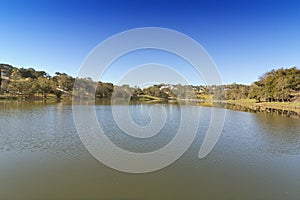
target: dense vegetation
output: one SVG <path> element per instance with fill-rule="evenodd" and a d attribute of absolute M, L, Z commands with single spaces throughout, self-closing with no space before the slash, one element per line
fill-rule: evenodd
<path fill-rule="evenodd" d="M 258 100 L 259 101 L 263 100 L 268 101 L 291 101 L 296 95 L 300 90 L 300 70 L 295 67 L 294 68 L 286 69 L 273 70 L 266 73 L 256 82 L 252 85 L 250 93 L 250 97 Z"/>
<path fill-rule="evenodd" d="M 66 97 L 71 97 L 71 95 L 87 96 L 94 95 L 98 98 L 108 98 L 149 99 L 174 99 L 179 98 L 181 99 L 222 100 L 255 99 L 259 102 L 262 101 L 293 101 L 299 96 L 300 86 L 300 70 L 295 67 L 287 69 L 281 69 L 269 71 L 259 78 L 259 80 L 250 85 L 245 85 L 233 83 L 233 84 L 218 86 L 199 86 L 171 85 L 163 84 L 155 85 L 145 88 L 131 87 L 128 85 L 118 86 L 111 83 L 95 82 L 89 78 L 80 79 L 72 77 L 64 73 L 56 72 L 54 76 L 50 76 L 46 71 L 38 71 L 32 68 L 19 68 L 6 64 L 0 64 L 0 78 L 1 94 L 26 98 L 46 98 L 51 95 L 57 98 Z M 75 79 L 76 81 L 76 94 L 73 94 Z"/>
<path fill-rule="evenodd" d="M 282 68 L 277 70 L 272 70 L 259 77 L 259 80 L 255 82 L 250 85 L 232 84 L 224 86 L 225 90 L 223 94 L 227 100 L 254 99 L 256 99 L 258 103 L 262 101 L 271 102 L 275 101 L 279 102 L 283 102 L 296 100 L 299 96 L 300 88 L 300 70 L 295 67 L 291 68 L 285 69 Z"/>
<path fill-rule="evenodd" d="M 1 90 L 1 94 L 9 94 L 14 96 L 31 97 L 37 97 L 42 96 L 40 97 L 46 98 L 48 94 L 53 94 L 57 97 L 60 98 L 62 94 L 70 95 L 73 88 L 74 78 L 64 73 L 60 73 L 58 72 L 52 77 L 44 71 L 37 71 L 32 68 L 24 69 L 26 68 L 17 68 L 10 65 L 4 64 L 0 64 L 1 76 L 0 82 Z"/>

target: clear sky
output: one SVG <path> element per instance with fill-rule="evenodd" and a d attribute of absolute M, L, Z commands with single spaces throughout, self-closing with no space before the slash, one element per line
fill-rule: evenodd
<path fill-rule="evenodd" d="M 44 70 L 52 74 L 57 71 L 64 72 L 74 76 L 78 73 L 80 66 L 91 50 L 101 42 L 112 35 L 129 29 L 141 27 L 163 27 L 179 31 L 193 38 L 204 47 L 213 59 L 217 66 L 225 84 L 234 82 L 247 84 L 254 81 L 265 72 L 274 68 L 300 66 L 300 1 L 283 0 L 279 1 L 263 0 L 257 1 L 253 0 L 203 1 L 167 1 L 119 0 L 96 1 L 32 0 L 0 0 L 0 22 L 1 28 L 0 47 L 0 63 L 7 63 L 19 67 L 33 67 L 39 70 Z M 120 71 L 123 66 L 117 66 L 120 70 L 113 70 L 103 80 L 116 82 L 116 76 L 112 73 Z M 191 84 L 198 84 L 197 80 L 191 77 Z"/>

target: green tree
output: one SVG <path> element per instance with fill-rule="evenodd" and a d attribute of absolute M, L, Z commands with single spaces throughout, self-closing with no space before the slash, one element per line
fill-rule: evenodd
<path fill-rule="evenodd" d="M 113 84 L 112 83 L 108 83 L 98 82 L 97 85 L 96 92 L 96 96 L 100 98 L 110 98 L 112 95 L 114 88 Z"/>
<path fill-rule="evenodd" d="M 15 80 L 10 83 L 8 87 L 11 94 L 16 95 L 33 96 L 37 92 L 37 88 L 38 88 L 35 81 L 34 80 L 30 78 L 26 78 L 26 79 Z"/>
<path fill-rule="evenodd" d="M 48 78 L 43 77 L 39 77 L 37 80 L 37 81 L 39 92 L 41 92 L 44 98 L 47 98 L 47 95 L 51 92 L 53 92 L 55 88 L 55 84 L 53 80 Z"/>
<path fill-rule="evenodd" d="M 272 70 L 266 73 L 258 79 L 260 80 L 256 82 L 251 86 L 251 91 L 249 96 L 258 100 L 273 101 L 290 101 L 293 95 L 293 93 L 297 93 L 300 89 L 300 70 L 295 67 L 287 69 L 282 68 L 277 70 Z"/>

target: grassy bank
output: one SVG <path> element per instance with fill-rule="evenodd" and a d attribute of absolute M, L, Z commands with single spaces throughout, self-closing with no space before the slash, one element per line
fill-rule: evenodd
<path fill-rule="evenodd" d="M 18 97 L 14 96 L 2 95 L 0 95 L 0 100 L 18 100 Z"/>
<path fill-rule="evenodd" d="M 45 98 L 44 96 L 40 95 L 31 96 L 17 95 L 13 96 L 15 95 L 4 94 L 1 94 L 0 96 L 0 100 L 56 100 L 57 98 L 54 94 L 50 94 Z M 68 96 L 62 96 L 61 99 L 72 99 Z"/>
<path fill-rule="evenodd" d="M 224 102 L 227 103 L 243 106 L 251 108 L 259 107 L 270 108 L 286 110 L 293 111 L 299 113 L 300 113 L 300 102 L 256 102 L 255 100 L 249 99 L 243 99 L 239 100 L 228 100 Z"/>

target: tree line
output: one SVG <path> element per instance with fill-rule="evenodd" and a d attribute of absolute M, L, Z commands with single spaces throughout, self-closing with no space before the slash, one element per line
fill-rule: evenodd
<path fill-rule="evenodd" d="M 295 67 L 284 69 L 272 70 L 262 75 L 258 80 L 249 85 L 237 84 L 202 86 L 159 84 L 153 85 L 145 88 L 133 87 L 126 85 L 119 86 L 111 83 L 96 82 L 89 78 L 75 78 L 65 73 L 56 72 L 54 76 L 50 76 L 47 72 L 35 70 L 34 68 L 19 68 L 6 64 L 0 64 L 0 93 L 14 96 L 47 98 L 50 94 L 57 98 L 66 97 L 70 97 L 73 95 L 84 96 L 88 97 L 93 95 L 97 98 L 117 98 L 137 99 L 149 97 L 156 97 L 162 99 L 178 99 L 227 100 L 256 99 L 258 102 L 263 101 L 292 101 L 299 96 L 300 86 L 300 70 Z M 74 86 L 76 92 L 73 93 Z"/>
<path fill-rule="evenodd" d="M 40 96 L 46 99 L 49 94 L 54 94 L 59 99 L 63 94 L 70 95 L 73 88 L 74 80 L 76 79 L 64 73 L 55 72 L 55 76 L 51 76 L 44 71 L 38 71 L 33 68 L 29 68 L 27 69 L 14 67 L 10 65 L 4 64 L 0 64 L 0 81 L 1 91 L 0 89 L 1 94 L 9 94 L 13 96 L 33 97 Z"/>
<path fill-rule="evenodd" d="M 231 100 L 250 99 L 254 99 L 258 102 L 264 101 L 269 102 L 274 102 L 272 101 L 281 102 L 289 102 L 294 100 L 299 99 L 300 93 L 299 95 L 300 89 L 300 70 L 294 67 L 285 69 L 281 68 L 276 70 L 272 70 L 267 72 L 259 77 L 258 81 L 253 82 L 251 85 L 234 84 L 226 85 L 224 86 L 225 90 L 224 94 L 225 98 Z"/>

